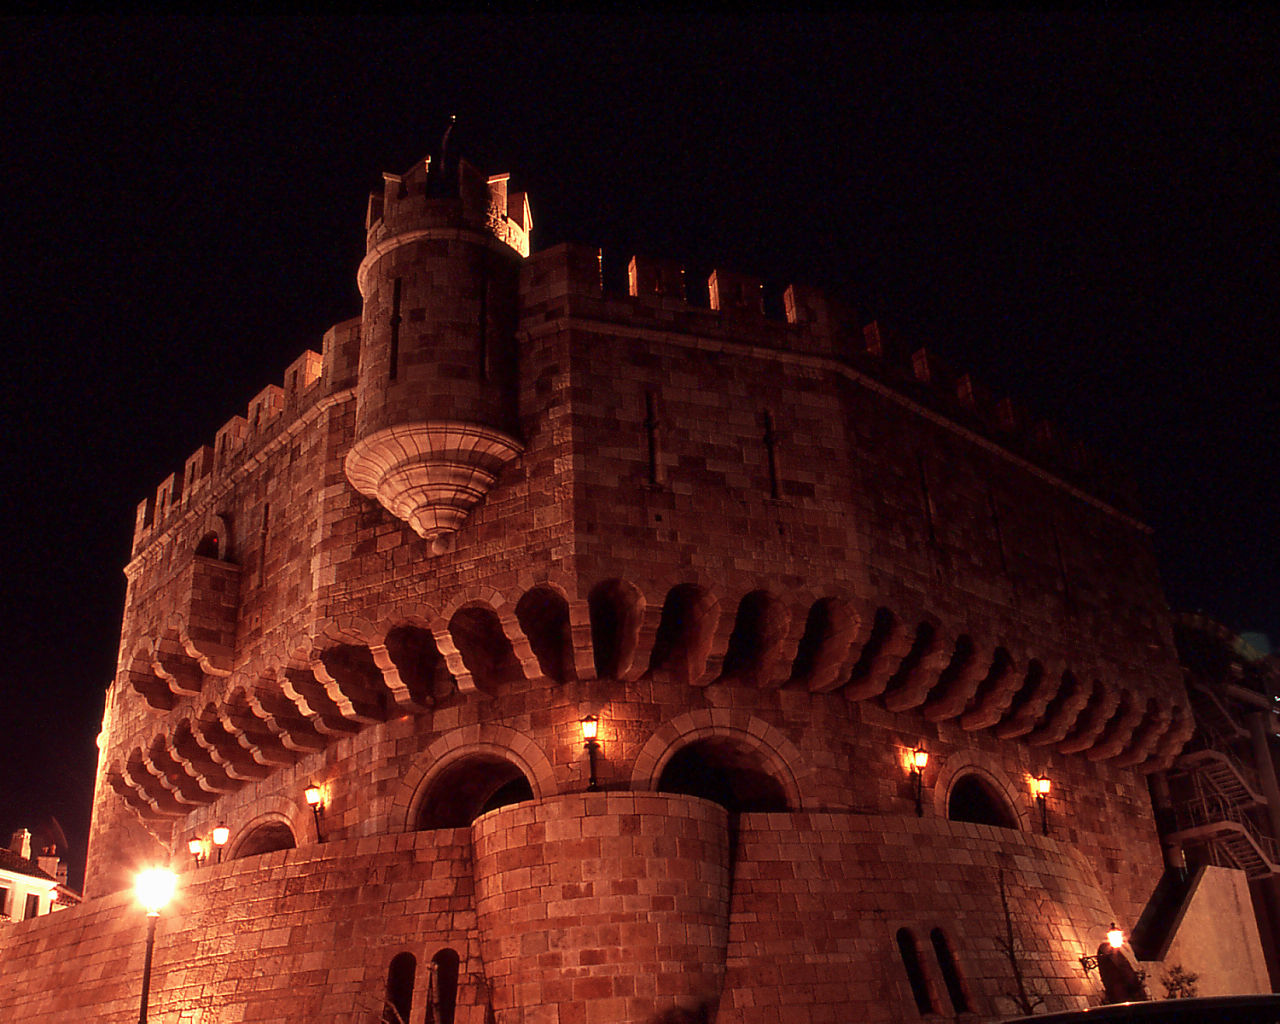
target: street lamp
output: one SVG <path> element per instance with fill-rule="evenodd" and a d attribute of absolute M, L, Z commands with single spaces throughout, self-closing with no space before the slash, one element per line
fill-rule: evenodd
<path fill-rule="evenodd" d="M 598 790 L 597 769 L 596 763 L 599 746 L 597 739 L 598 731 L 598 718 L 594 715 L 588 715 L 582 719 L 580 723 L 585 747 L 589 760 L 589 774 L 588 791 Z"/>
<path fill-rule="evenodd" d="M 188 849 L 194 860 L 194 864 L 196 868 L 200 867 L 205 857 L 205 841 L 197 837 L 189 840 L 188 845 Z"/>
<path fill-rule="evenodd" d="M 922 797 L 923 781 L 923 772 L 929 760 L 929 755 L 926 749 L 921 745 L 912 751 L 910 756 L 911 776 L 914 786 L 915 807 L 917 816 L 923 817 L 923 801 Z"/>
<path fill-rule="evenodd" d="M 156 925 L 161 911 L 173 896 L 176 884 L 176 878 L 173 872 L 164 868 L 151 868 L 140 872 L 136 879 L 135 890 L 138 899 L 146 911 L 148 922 L 148 927 L 145 951 L 143 980 L 139 1018 L 139 1024 L 147 1024 L 147 1013 Z"/>

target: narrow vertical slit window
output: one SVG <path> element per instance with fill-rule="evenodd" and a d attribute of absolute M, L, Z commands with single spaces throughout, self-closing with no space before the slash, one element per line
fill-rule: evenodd
<path fill-rule="evenodd" d="M 478 362 L 479 380 L 484 381 L 490 380 L 491 368 L 490 342 L 488 326 L 490 295 L 490 266 L 487 253 L 481 255 L 481 277 L 478 334 Z"/>
<path fill-rule="evenodd" d="M 399 336 L 401 320 L 402 280 L 399 276 L 393 280 L 392 306 L 390 322 L 389 381 L 396 381 L 398 372 L 399 346 Z"/>
<path fill-rule="evenodd" d="M 1067 611 L 1071 612 L 1074 607 L 1073 594 L 1056 524 L 1051 524 L 1051 531 L 1064 602 Z"/>
<path fill-rule="evenodd" d="M 896 935 L 897 944 L 906 971 L 913 997 L 918 1010 L 923 1015 L 936 1013 L 913 932 L 906 928 L 901 928 Z"/>
<path fill-rule="evenodd" d="M 264 584 L 267 552 L 267 542 L 269 533 L 270 517 L 270 503 L 264 503 L 260 530 L 259 547 L 258 580 L 258 586 L 260 587 Z"/>
<path fill-rule="evenodd" d="M 388 970 L 384 1006 L 381 1021 L 385 1024 L 409 1024 L 416 971 L 416 959 L 413 954 L 405 952 L 392 957 Z"/>
<path fill-rule="evenodd" d="M 777 461 L 777 448 L 778 436 L 775 429 L 775 423 L 771 410 L 764 410 L 764 432 L 762 440 L 766 450 L 767 464 L 769 477 L 770 497 L 777 500 L 780 496 L 779 479 Z"/>
<path fill-rule="evenodd" d="M 645 429 L 647 442 L 647 456 L 648 482 L 650 486 L 656 486 L 660 483 L 659 474 L 660 464 L 659 441 L 658 433 L 660 425 L 656 411 L 656 399 L 654 393 L 646 390 L 645 397 L 645 418 L 643 424 Z"/>
<path fill-rule="evenodd" d="M 941 928 L 934 928 L 929 935 L 936 955 L 945 986 L 955 1014 L 972 1012 L 950 944 Z"/>
<path fill-rule="evenodd" d="M 931 547 L 936 550 L 939 546 L 935 523 L 936 513 L 930 490 L 927 471 L 923 454 L 917 454 L 917 461 L 922 509 L 926 519 L 928 541 Z"/>
<path fill-rule="evenodd" d="M 424 1018 L 424 1024 L 455 1024 L 460 958 L 456 951 L 448 947 L 438 951 L 433 957 L 431 962 L 426 1014 Z"/>
<path fill-rule="evenodd" d="M 1001 570 L 1006 577 L 1009 571 L 998 506 L 993 492 L 989 487 L 988 492 L 988 510 L 994 538 L 996 542 L 1000 561 Z"/>

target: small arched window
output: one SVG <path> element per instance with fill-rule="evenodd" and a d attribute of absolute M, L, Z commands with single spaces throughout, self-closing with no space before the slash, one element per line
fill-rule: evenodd
<path fill-rule="evenodd" d="M 445 948 L 438 951 L 432 958 L 430 983 L 427 999 L 427 1009 L 423 1024 L 454 1024 L 456 1011 L 460 958 L 456 951 L 450 948 Z"/>
<path fill-rule="evenodd" d="M 195 554 L 200 557 L 215 559 L 219 558 L 221 553 L 220 548 L 219 538 L 216 532 L 210 531 L 203 536 L 198 543 L 195 549 Z"/>
<path fill-rule="evenodd" d="M 413 954 L 405 952 L 393 956 L 388 969 L 384 1007 L 382 1017 L 383 1024 L 410 1024 L 410 1016 L 414 984 L 416 973 L 416 959 Z"/>
<path fill-rule="evenodd" d="M 956 780 L 949 795 L 947 815 L 950 820 L 990 825 L 1003 828 L 1018 829 L 1016 816 L 1005 800 L 992 785 L 976 773 L 971 772 Z"/>
<path fill-rule="evenodd" d="M 971 1012 L 969 1003 L 950 944 L 941 928 L 933 928 L 930 934 L 931 940 L 939 966 L 954 1012 L 958 1014 Z"/>
<path fill-rule="evenodd" d="M 916 941 L 912 932 L 906 928 L 900 928 L 897 933 L 896 937 L 899 950 L 908 978 L 913 997 L 918 1010 L 923 1015 L 936 1013 L 930 993 L 923 966 L 920 960 Z"/>

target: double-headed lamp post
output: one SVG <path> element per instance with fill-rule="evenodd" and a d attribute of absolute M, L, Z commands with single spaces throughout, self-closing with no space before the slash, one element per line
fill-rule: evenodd
<path fill-rule="evenodd" d="M 146 911 L 148 922 L 139 1020 L 139 1024 L 147 1024 L 147 1012 L 156 926 L 161 910 L 168 904 L 174 893 L 177 878 L 172 871 L 164 868 L 151 868 L 140 872 L 136 879 L 135 890 L 138 899 Z"/>

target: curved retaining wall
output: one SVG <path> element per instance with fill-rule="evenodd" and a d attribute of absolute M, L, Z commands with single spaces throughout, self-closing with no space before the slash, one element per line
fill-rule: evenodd
<path fill-rule="evenodd" d="M 739 825 L 726 978 L 717 1024 L 750 1024 L 782 1019 L 792 1024 L 829 1024 L 834 1021 L 897 1022 L 915 1016 L 915 1005 L 896 937 L 902 928 L 913 934 L 934 1011 L 949 1019 L 962 1013 L 952 1002 L 930 934 L 939 928 L 953 952 L 964 998 L 980 1020 L 1016 1015 L 1016 984 L 1007 955 L 998 944 L 1012 922 L 1016 956 L 1031 997 L 1043 999 L 1043 1010 L 1081 1009 L 1101 995 L 1096 973 L 1086 977 L 1078 957 L 1096 950 L 1115 914 L 1091 867 L 1072 845 L 1031 833 L 943 819 L 849 814 L 742 814 Z M 1007 920 L 1000 899 L 1001 872 L 1010 915 Z"/>
<path fill-rule="evenodd" d="M 724 808 L 697 798 L 671 794 L 617 792 L 572 794 L 495 810 L 472 823 L 480 945 L 498 1024 L 643 1021 L 667 1008 L 716 998 L 723 980 L 729 904 L 728 821 Z"/>

